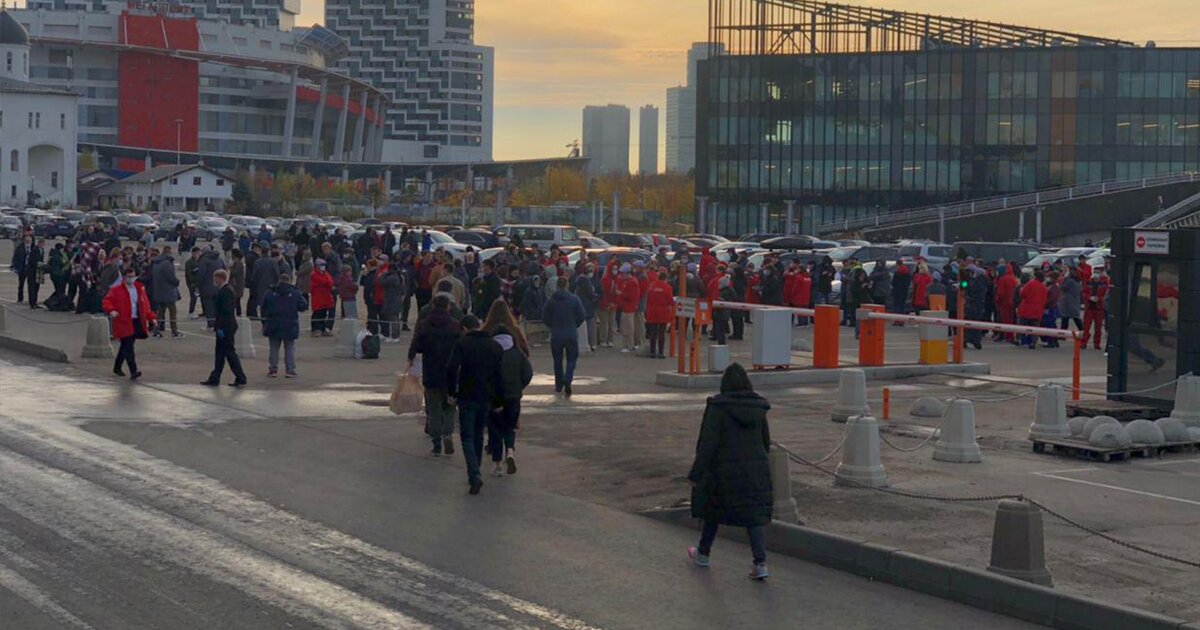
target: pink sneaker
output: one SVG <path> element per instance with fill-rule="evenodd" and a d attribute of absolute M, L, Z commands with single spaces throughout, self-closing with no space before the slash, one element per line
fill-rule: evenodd
<path fill-rule="evenodd" d="M 710 560 L 709 556 L 701 554 L 696 547 L 689 547 L 687 550 L 688 557 L 695 565 L 702 568 L 706 568 L 710 567 Z"/>

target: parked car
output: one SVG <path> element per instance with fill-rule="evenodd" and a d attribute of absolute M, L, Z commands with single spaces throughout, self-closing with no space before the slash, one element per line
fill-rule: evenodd
<path fill-rule="evenodd" d="M 580 233 L 574 226 L 539 224 L 515 224 L 498 226 L 494 231 L 502 244 L 506 245 L 514 236 L 518 236 L 523 246 L 530 246 L 536 244 L 543 249 L 547 249 L 553 245 L 580 245 Z"/>
<path fill-rule="evenodd" d="M 115 216 L 108 212 L 98 211 L 88 212 L 83 222 L 83 226 L 94 225 L 98 227 L 111 228 L 118 226 L 118 222 Z"/>
<path fill-rule="evenodd" d="M 952 250 L 952 245 L 937 243 L 921 243 L 911 242 L 899 245 L 900 258 L 907 264 L 913 264 L 918 258 L 922 258 L 930 265 L 940 267 L 949 263 Z"/>
<path fill-rule="evenodd" d="M 580 235 L 580 246 L 587 249 L 603 249 L 611 247 L 613 246 L 603 239 L 599 237 L 589 234 L 584 234 L 581 230 Z"/>
<path fill-rule="evenodd" d="M 466 252 L 468 245 L 456 241 L 445 233 L 437 230 L 427 229 L 426 231 L 432 239 L 432 248 L 434 251 L 441 249 L 456 259 L 462 257 Z M 396 246 L 390 254 L 394 256 L 398 254 L 400 245 L 398 242 Z"/>
<path fill-rule="evenodd" d="M 197 238 L 205 240 L 210 242 L 221 237 L 227 227 L 230 227 L 230 223 L 224 219 L 219 217 L 204 217 L 195 222 L 195 226 Z"/>
<path fill-rule="evenodd" d="M 737 241 L 760 243 L 767 239 L 784 236 L 786 235 L 778 233 L 750 233 L 741 235 L 737 240 Z"/>
<path fill-rule="evenodd" d="M 489 231 L 481 230 L 472 229 L 468 230 L 457 230 L 446 233 L 456 241 L 473 247 L 478 250 L 482 249 L 486 249 L 499 246 L 499 238 L 494 234 Z"/>
<path fill-rule="evenodd" d="M 653 249 L 653 240 L 647 235 L 628 232 L 600 232 L 597 235 L 615 247 L 626 247 L 639 248 L 647 250 Z"/>
<path fill-rule="evenodd" d="M 760 242 L 761 247 L 768 249 L 803 250 L 812 250 L 819 239 L 806 235 L 789 235 L 765 239 Z"/>
<path fill-rule="evenodd" d="M 730 242 L 727 238 L 714 234 L 703 234 L 698 233 L 694 234 L 687 234 L 680 237 L 682 239 L 691 241 L 702 240 L 713 241 L 719 244 Z"/>
<path fill-rule="evenodd" d="M 85 212 L 77 210 L 60 210 L 58 215 L 70 222 L 73 227 L 79 227 L 86 216 Z"/>
<path fill-rule="evenodd" d="M 861 262 L 877 260 L 897 260 L 900 256 L 898 249 L 892 247 L 878 246 L 850 246 L 833 249 L 828 255 L 834 260 L 834 267 L 840 270 L 844 262 L 851 259 Z"/>
<path fill-rule="evenodd" d="M 57 216 L 48 221 L 39 223 L 35 225 L 34 232 L 37 235 L 46 238 L 71 238 L 76 233 L 77 227 L 68 219 L 61 216 Z"/>
<path fill-rule="evenodd" d="M 7 239 L 14 239 L 21 235 L 24 229 L 24 225 L 20 218 L 12 215 L 4 215 L 0 217 L 0 237 Z"/>
<path fill-rule="evenodd" d="M 243 231 L 247 232 L 251 235 L 257 235 L 261 230 L 262 226 L 267 226 L 269 232 L 273 233 L 274 229 L 270 224 L 263 219 L 258 217 L 241 215 L 232 217 L 228 220 L 234 229 L 239 234 Z"/>
<path fill-rule="evenodd" d="M 1041 253 L 1036 246 L 1028 244 L 997 242 L 965 241 L 955 243 L 952 247 L 952 257 L 961 259 L 969 256 L 985 264 L 991 264 L 1001 259 L 1023 265 Z"/>
<path fill-rule="evenodd" d="M 1057 262 L 1061 262 L 1066 265 L 1072 267 L 1076 265 L 1080 255 L 1086 256 L 1090 259 L 1098 249 L 1093 247 L 1078 247 L 1074 248 L 1063 248 L 1055 252 L 1041 254 L 1031 259 L 1022 266 L 1022 270 L 1031 272 L 1034 270 L 1042 268 L 1045 264 L 1053 265 Z"/>
<path fill-rule="evenodd" d="M 140 239 L 146 229 L 150 229 L 153 233 L 157 233 L 159 229 L 159 225 L 154 222 L 153 218 L 145 214 L 131 214 L 119 216 L 118 219 L 120 226 L 118 230 L 120 234 L 127 238 L 134 239 Z"/>
<path fill-rule="evenodd" d="M 597 254 L 598 264 L 598 273 L 602 274 L 610 259 L 615 256 L 621 263 L 632 263 L 637 261 L 648 262 L 654 257 L 648 250 L 640 248 L 622 247 L 612 247 L 602 250 L 588 250 L 589 255 L 593 253 Z M 568 255 L 568 262 L 572 267 L 579 261 L 582 251 L 578 250 Z"/>

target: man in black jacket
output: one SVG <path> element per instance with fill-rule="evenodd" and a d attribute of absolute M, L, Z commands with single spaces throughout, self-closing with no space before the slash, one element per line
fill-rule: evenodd
<path fill-rule="evenodd" d="M 457 341 L 451 353 L 447 370 L 447 391 L 458 401 L 460 429 L 463 453 L 467 468 L 471 494 L 478 494 L 483 484 L 480 472 L 480 464 L 483 453 L 483 432 L 488 420 L 493 401 L 497 399 L 501 381 L 500 368 L 503 351 L 500 345 L 482 330 L 479 319 L 473 315 L 467 315 L 462 322 L 463 329 L 468 331 L 465 336 Z"/>
<path fill-rule="evenodd" d="M 451 301 L 448 294 L 438 294 L 432 300 L 430 313 L 419 321 L 408 352 L 408 368 L 412 369 L 416 355 L 422 354 L 422 383 L 425 390 L 424 397 L 427 420 L 425 429 L 433 444 L 432 454 L 438 458 L 444 450 L 447 455 L 452 455 L 455 406 L 448 390 L 447 366 L 456 343 L 462 335 L 461 325 L 450 314 Z"/>
<path fill-rule="evenodd" d="M 234 387 L 242 387 L 248 382 L 235 348 L 235 335 L 238 329 L 235 312 L 236 297 L 228 284 L 229 274 L 226 269 L 218 269 L 213 274 L 213 282 L 215 289 L 212 312 L 215 325 L 215 357 L 214 368 L 207 380 L 201 383 L 207 386 L 219 386 L 225 363 L 227 362 L 236 379 L 228 385 Z"/>
<path fill-rule="evenodd" d="M 473 312 L 479 319 L 486 319 L 494 300 L 501 298 L 501 285 L 499 277 L 495 273 L 495 263 L 491 260 L 486 260 L 482 265 L 481 281 L 475 293 L 473 303 Z"/>

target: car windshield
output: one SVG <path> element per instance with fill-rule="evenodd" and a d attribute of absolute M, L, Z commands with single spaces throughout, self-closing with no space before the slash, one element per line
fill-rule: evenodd
<path fill-rule="evenodd" d="M 438 231 L 430 230 L 428 233 L 434 243 L 455 243 L 454 239 L 442 232 Z"/>
<path fill-rule="evenodd" d="M 126 218 L 128 223 L 144 224 L 151 223 L 152 219 L 148 216 L 144 215 L 132 215 Z"/>
<path fill-rule="evenodd" d="M 835 261 L 843 261 L 848 259 L 855 255 L 861 248 L 856 246 L 852 247 L 841 247 L 836 249 L 829 253 L 829 256 Z"/>

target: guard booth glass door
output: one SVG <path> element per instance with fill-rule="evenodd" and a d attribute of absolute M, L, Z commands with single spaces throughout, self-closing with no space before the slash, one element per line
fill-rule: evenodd
<path fill-rule="evenodd" d="M 1179 339 L 1180 303 L 1178 262 L 1172 261 L 1138 261 L 1134 262 L 1129 280 L 1129 295 L 1126 355 L 1126 391 L 1138 391 L 1153 387 L 1173 378 L 1176 373 Z M 1174 399 L 1174 385 L 1148 393 L 1144 396 L 1170 401 Z"/>

